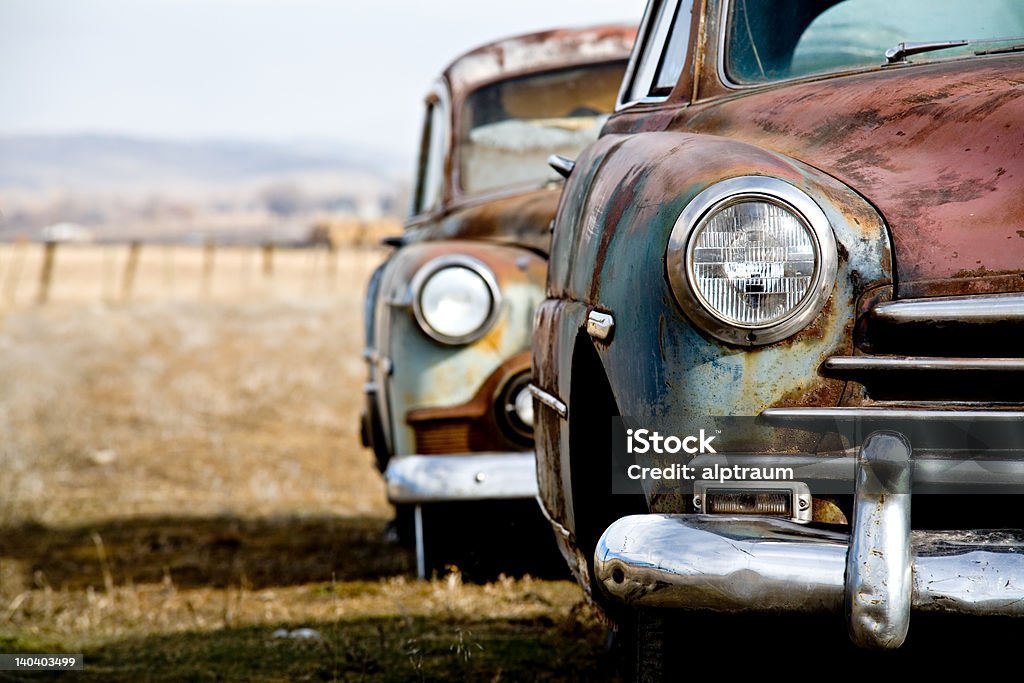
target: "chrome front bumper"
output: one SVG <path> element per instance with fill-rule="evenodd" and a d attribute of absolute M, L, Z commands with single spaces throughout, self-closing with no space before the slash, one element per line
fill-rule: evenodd
<path fill-rule="evenodd" d="M 638 515 L 619 519 L 604 532 L 595 552 L 595 575 L 608 596 L 630 606 L 745 612 L 838 612 L 846 610 L 851 638 L 861 647 L 898 648 L 906 636 L 911 609 L 981 615 L 1024 616 L 1024 535 L 1019 531 L 911 531 L 909 524 L 913 462 L 909 446 L 899 434 L 880 431 L 867 438 L 857 459 L 854 518 L 850 534 L 836 533 L 777 518 L 694 515 Z"/>
<path fill-rule="evenodd" d="M 536 498 L 538 492 L 535 455 L 531 452 L 437 455 L 410 455 L 393 457 L 389 462 L 384 475 L 387 485 L 388 498 L 392 503 L 411 504 L 498 499 Z"/>

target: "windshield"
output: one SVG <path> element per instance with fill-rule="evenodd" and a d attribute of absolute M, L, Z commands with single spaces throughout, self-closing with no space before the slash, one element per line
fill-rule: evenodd
<path fill-rule="evenodd" d="M 625 61 L 543 73 L 498 82 L 479 89 L 469 97 L 464 107 L 458 151 L 461 187 L 469 194 L 525 183 L 539 183 L 558 178 L 545 162 L 550 154 L 558 154 L 572 158 L 596 138 L 604 121 L 613 108 L 625 68 Z"/>
<path fill-rule="evenodd" d="M 832 71 L 877 66 L 885 63 L 885 50 L 902 42 L 971 41 L 967 46 L 915 55 L 911 61 L 926 61 L 966 55 L 991 47 L 990 43 L 1001 41 L 1020 42 L 1024 33 L 1024 2 L 1017 0 L 793 0 L 786 2 L 767 2 L 763 0 L 733 0 L 729 11 L 726 26 L 726 73 L 736 83 L 756 83 L 799 77 Z"/>

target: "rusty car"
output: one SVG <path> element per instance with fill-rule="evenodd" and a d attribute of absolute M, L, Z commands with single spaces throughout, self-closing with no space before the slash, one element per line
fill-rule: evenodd
<path fill-rule="evenodd" d="M 562 180 L 545 162 L 551 150 L 573 155 L 594 139 L 612 109 L 636 31 L 634 26 L 606 25 L 580 29 L 561 29 L 505 38 L 470 51 L 450 63 L 428 94 L 411 214 L 385 263 L 371 277 L 366 300 L 366 359 L 370 369 L 362 425 L 363 443 L 372 448 L 386 480 L 388 494 L 415 543 L 419 575 L 445 560 L 442 541 L 448 536 L 464 547 L 468 540 L 446 526 L 445 506 L 460 506 L 455 518 L 463 526 L 472 516 L 507 516 L 507 506 L 492 513 L 463 511 L 466 502 L 522 501 L 521 514 L 534 516 L 542 533 L 546 525 L 537 508 L 533 432 L 533 402 L 527 390 L 534 308 L 542 300 L 550 232 Z"/>
<path fill-rule="evenodd" d="M 844 614 L 850 638 L 864 648 L 898 649 L 907 637 L 911 611 L 1004 616 L 1024 616 L 1024 545 L 1018 496 L 1024 491 L 1024 389 L 1024 80 L 1024 5 L 1006 0 L 880 2 L 876 0 L 650 0 L 616 105 L 598 140 L 577 157 L 550 160 L 567 178 L 553 230 L 545 301 L 538 307 L 533 352 L 539 497 L 576 579 L 621 635 L 634 633 L 638 671 L 662 665 L 682 641 L 667 636 L 691 615 Z M 624 445 L 642 426 L 687 425 L 691 455 L 665 456 L 675 469 L 650 467 Z M 758 461 L 792 472 L 793 478 L 749 476 Z M 742 422 L 740 440 L 714 425 L 731 418 Z"/>

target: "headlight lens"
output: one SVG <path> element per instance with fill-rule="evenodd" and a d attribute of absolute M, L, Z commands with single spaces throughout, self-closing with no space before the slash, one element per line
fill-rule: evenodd
<path fill-rule="evenodd" d="M 496 313 L 498 305 L 497 296 L 498 292 L 493 275 L 482 263 L 470 259 L 439 260 L 421 269 L 423 276 L 413 283 L 415 314 L 425 332 L 434 339 L 451 344 L 468 343 L 483 334 Z"/>
<path fill-rule="evenodd" d="M 515 413 L 519 420 L 528 428 L 532 428 L 534 424 L 534 416 L 533 397 L 526 386 L 517 391 L 519 392 L 515 395 L 513 404 Z"/>
<path fill-rule="evenodd" d="M 689 259 L 695 290 L 707 307 L 724 321 L 738 326 L 759 327 L 779 322 L 792 313 L 809 293 L 816 269 L 817 259 L 814 236 L 806 224 L 794 211 L 766 200 L 733 202 L 703 219 L 694 232 Z"/>
<path fill-rule="evenodd" d="M 744 345 L 772 343 L 798 332 L 816 316 L 834 286 L 837 267 L 837 248 L 829 221 L 821 207 L 804 192 L 782 180 L 764 176 L 745 176 L 722 180 L 699 193 L 681 213 L 671 233 L 666 258 L 667 274 L 676 299 L 692 321 L 707 333 L 726 342 Z"/>

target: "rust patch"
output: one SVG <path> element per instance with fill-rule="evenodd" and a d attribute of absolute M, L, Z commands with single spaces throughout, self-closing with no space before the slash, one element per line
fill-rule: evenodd
<path fill-rule="evenodd" d="M 983 269 L 971 271 L 960 271 L 964 274 L 955 275 L 955 279 L 947 279 L 915 282 L 906 284 L 900 291 L 903 296 L 909 298 L 919 298 L 939 296 L 952 296 L 1019 292 L 1024 291 L 1024 276 L 1020 273 L 992 273 Z"/>
<path fill-rule="evenodd" d="M 561 190 L 560 186 L 502 196 L 484 196 L 457 205 L 442 219 L 419 223 L 407 233 L 410 241 L 428 241 L 452 239 L 463 239 L 493 241 L 522 246 L 547 255 L 550 245 L 549 223 L 554 218 Z"/>
<path fill-rule="evenodd" d="M 814 522 L 826 524 L 849 526 L 849 521 L 846 515 L 834 499 L 830 498 L 813 498 L 812 503 L 812 518 Z"/>
<path fill-rule="evenodd" d="M 826 172 L 856 190 L 881 212 L 892 233 L 899 287 L 921 280 L 939 280 L 982 264 L 990 272 L 1024 271 L 1024 242 L 1011 238 L 1024 226 L 1024 129 L 1018 124 L 1024 117 L 1024 83 L 1020 79 L 1021 55 L 945 61 L 757 89 L 717 101 L 707 101 L 678 111 L 672 129 L 722 135 L 791 157 Z"/>
<path fill-rule="evenodd" d="M 668 492 L 666 493 L 654 493 L 650 499 L 649 505 L 651 513 L 668 514 L 679 514 L 693 511 L 690 502 L 690 497 L 678 492 Z"/>
<path fill-rule="evenodd" d="M 511 441 L 500 427 L 494 409 L 496 399 L 501 388 L 508 379 L 521 372 L 530 368 L 530 352 L 526 351 L 511 357 L 488 377 L 469 401 L 455 406 L 431 407 L 412 410 L 407 413 L 406 420 L 415 431 L 418 453 L 427 454 L 513 449 L 518 451 L 522 446 Z"/>

